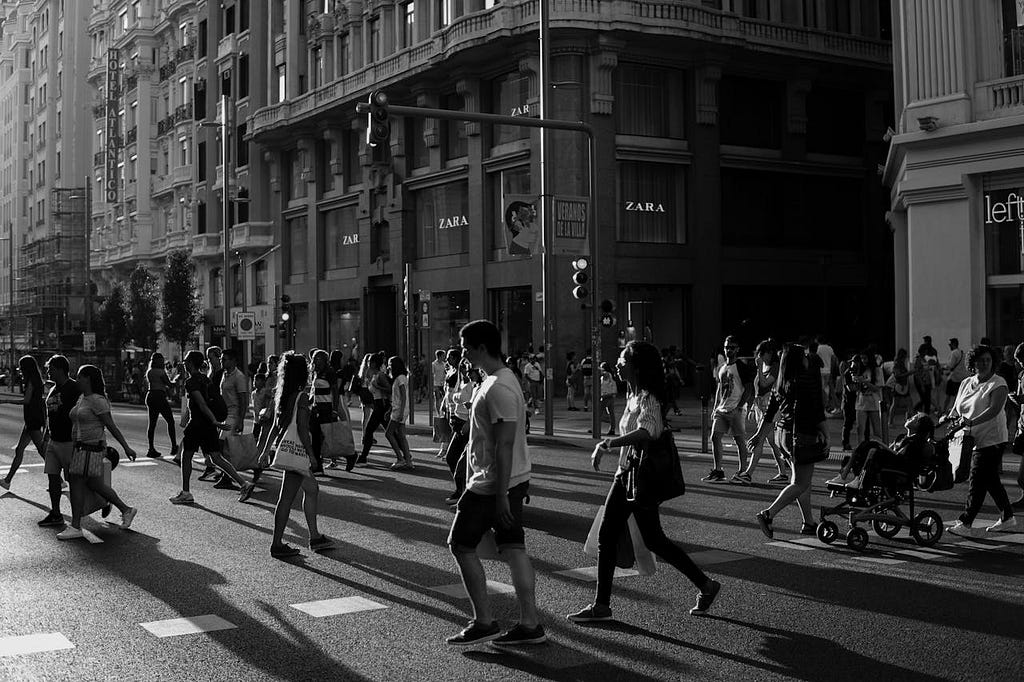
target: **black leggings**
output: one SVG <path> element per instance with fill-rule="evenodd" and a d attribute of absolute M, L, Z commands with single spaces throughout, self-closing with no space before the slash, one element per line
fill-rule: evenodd
<path fill-rule="evenodd" d="M 364 461 L 367 459 L 371 448 L 373 444 L 373 435 L 377 428 L 385 424 L 386 417 L 389 411 L 389 405 L 388 401 L 375 399 L 373 402 L 373 408 L 366 426 L 363 433 L 362 442 L 363 447 L 360 459 Z"/>
<path fill-rule="evenodd" d="M 684 551 L 666 537 L 661 525 L 657 506 L 640 506 L 628 501 L 625 487 L 617 478 L 613 483 L 605 502 L 604 518 L 599 531 L 598 581 L 595 602 L 600 605 L 609 605 L 613 579 L 616 566 L 616 554 L 619 536 L 627 527 L 627 521 L 630 514 L 634 516 L 644 543 L 648 549 L 688 577 L 696 587 L 703 589 L 709 579 Z"/>
<path fill-rule="evenodd" d="M 457 495 L 462 493 L 465 487 L 465 475 L 464 452 L 468 442 L 468 434 L 463 436 L 462 431 L 466 421 L 456 417 L 450 417 L 449 422 L 453 434 L 447 446 L 445 459 L 455 482 Z M 458 475 L 461 468 L 462 476 Z"/>
<path fill-rule="evenodd" d="M 1000 479 L 1000 466 L 1006 443 L 1000 444 L 974 450 L 971 460 L 970 470 L 969 489 L 964 511 L 958 519 L 966 524 L 972 524 L 983 505 L 986 494 L 990 495 L 1000 511 L 1000 520 L 1006 520 L 1014 515 L 1007 493 Z M 1000 414 L 997 418 L 1003 418 Z"/>
<path fill-rule="evenodd" d="M 145 402 L 148 409 L 148 440 L 150 450 L 154 449 L 154 438 L 158 417 L 162 417 L 166 421 L 168 434 L 173 449 L 177 449 L 177 444 L 173 413 L 167 399 L 166 394 L 162 391 L 149 391 L 146 396 Z"/>

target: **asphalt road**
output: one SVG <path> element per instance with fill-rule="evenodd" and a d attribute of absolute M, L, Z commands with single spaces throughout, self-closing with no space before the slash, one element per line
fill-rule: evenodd
<path fill-rule="evenodd" d="M 194 481 L 195 507 L 174 507 L 166 499 L 178 491 L 178 469 L 167 460 L 117 468 L 113 486 L 140 511 L 131 531 L 122 531 L 90 517 L 84 525 L 99 542 L 55 540 L 56 529 L 36 527 L 48 504 L 40 460 L 31 449 L 9 495 L 0 498 L 0 680 L 596 680 L 948 680 L 1020 680 L 1024 669 L 1024 531 L 967 543 L 949 534 L 931 551 L 916 546 L 904 532 L 891 541 L 874 536 L 864 553 L 800 537 L 797 509 L 785 510 L 776 521 L 776 543 L 767 543 L 751 519 L 776 494 L 768 487 L 709 486 L 697 480 L 708 468 L 706 456 L 688 455 L 683 465 L 690 491 L 662 509 L 663 525 L 723 587 L 710 617 L 690 617 L 695 589 L 663 563 L 655 575 L 618 578 L 612 604 L 617 622 L 588 627 L 569 624 L 563 615 L 592 601 L 594 583 L 562 572 L 596 565 L 581 549 L 611 474 L 591 471 L 585 449 L 535 447 L 527 541 L 538 573 L 538 601 L 552 642 L 512 654 L 485 645 L 464 651 L 443 642 L 469 618 L 457 571 L 444 543 L 452 515 L 442 503 L 450 484 L 428 438 L 414 437 L 415 472 L 389 472 L 390 455 L 381 448 L 370 458 L 378 465 L 321 481 L 321 529 L 339 542 L 336 550 L 285 564 L 268 556 L 277 478 L 269 477 L 248 504 L 237 504 L 236 495 Z M 196 616 L 218 616 L 232 628 L 160 638 L 139 624 Z M 19 407 L 0 407 L 0 468 L 6 468 L 17 435 Z M 357 611 L 317 618 L 291 605 L 354 597 Z M 132 408 L 115 408 L 115 419 L 143 453 L 145 414 Z M 49 633 L 74 648 L 14 655 L 13 646 L 35 640 L 9 639 Z M 963 488 L 922 500 L 948 520 L 954 517 L 964 492 Z M 512 594 L 493 596 L 502 624 L 513 624 L 517 610 Z M 484 566 L 499 590 L 512 581 L 505 565 L 488 559 Z M 287 540 L 302 545 L 306 534 L 301 512 L 295 509 Z M 826 498 L 817 485 L 815 503 Z"/>

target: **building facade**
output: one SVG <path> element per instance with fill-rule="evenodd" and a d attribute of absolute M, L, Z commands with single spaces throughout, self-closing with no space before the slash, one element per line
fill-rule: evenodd
<path fill-rule="evenodd" d="M 1024 4 L 1010 0 L 893 2 L 896 119 L 884 177 L 891 189 L 889 221 L 894 234 L 896 285 L 896 342 L 902 347 L 915 349 L 924 335 L 932 336 L 941 353 L 946 347 L 946 338 L 957 337 L 962 346 L 988 336 L 994 344 L 1016 344 L 1024 339 L 1024 128 Z"/>
<path fill-rule="evenodd" d="M 781 338 L 827 330 L 846 342 L 885 341 L 891 334 L 891 248 L 877 168 L 884 158 L 882 135 L 891 119 L 889 13 L 886 2 L 591 2 L 552 0 L 553 117 L 590 123 L 597 132 L 597 191 L 592 203 L 602 247 L 597 299 L 616 303 L 615 325 L 601 335 L 605 360 L 622 339 L 645 337 L 703 359 L 727 332 L 739 332 L 750 344 L 769 333 Z M 269 181 L 261 187 L 280 247 L 282 292 L 292 298 L 294 333 L 283 345 L 404 350 L 405 323 L 416 325 L 413 353 L 456 344 L 459 325 L 486 316 L 499 323 L 506 352 L 541 351 L 541 270 L 535 247 L 515 245 L 505 216 L 513 200 L 538 201 L 539 133 L 523 128 L 392 117 L 389 149 L 373 150 L 364 141 L 365 120 L 354 109 L 372 90 L 385 89 L 392 103 L 521 116 L 538 116 L 537 3 L 524 1 L 412 2 L 271 2 L 262 41 L 271 46 L 266 83 L 271 102 L 250 115 L 248 132 L 259 145 Z M 571 294 L 571 258 L 556 256 L 550 299 L 556 356 L 586 346 L 590 321 Z M 588 195 L 586 145 L 581 135 L 552 133 L 553 195 L 576 198 Z M 428 318 L 402 315 L 406 269 L 417 314 L 429 292 Z"/>

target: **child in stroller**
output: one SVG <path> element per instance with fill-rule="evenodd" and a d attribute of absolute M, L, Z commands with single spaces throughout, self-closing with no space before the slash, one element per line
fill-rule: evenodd
<path fill-rule="evenodd" d="M 948 449 L 945 442 L 956 429 L 952 429 L 940 442 L 934 438 L 936 424 L 929 416 L 918 412 L 905 422 L 906 433 L 888 446 L 876 441 L 867 441 L 861 444 L 844 464 L 839 476 L 825 483 L 832 496 L 843 495 L 844 501 L 833 507 L 823 507 L 817 533 L 818 539 L 829 544 L 838 537 L 838 526 L 826 517 L 833 515 L 846 515 L 851 528 L 846 536 L 847 544 L 854 549 L 862 550 L 868 543 L 867 532 L 857 524 L 869 522 L 879 536 L 892 539 L 906 524 L 917 544 L 925 546 L 934 545 L 941 536 L 943 528 L 941 516 L 931 510 L 915 514 L 914 487 L 919 476 L 934 481 L 938 478 L 935 474 L 948 468 Z M 910 516 L 905 515 L 899 506 L 908 501 Z"/>

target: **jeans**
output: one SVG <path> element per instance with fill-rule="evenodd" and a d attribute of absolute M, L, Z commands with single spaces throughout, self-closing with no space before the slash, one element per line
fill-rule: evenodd
<path fill-rule="evenodd" d="M 385 423 L 387 415 L 389 411 L 389 405 L 388 401 L 382 400 L 374 400 L 372 410 L 363 433 L 362 442 L 363 447 L 360 459 L 365 462 L 368 457 L 371 448 L 373 444 L 373 436 L 376 429 Z"/>
<path fill-rule="evenodd" d="M 709 579 L 684 551 L 666 537 L 661 526 L 657 506 L 641 506 L 628 501 L 625 486 L 617 478 L 613 483 L 606 499 L 604 517 L 599 532 L 598 544 L 599 548 L 597 592 L 595 602 L 600 605 L 609 605 L 613 578 L 616 565 L 616 551 L 619 537 L 627 527 L 627 521 L 630 514 L 634 516 L 645 546 L 664 561 L 670 564 L 689 578 L 697 587 L 703 589 Z"/>
<path fill-rule="evenodd" d="M 972 524 L 983 505 L 986 493 L 990 495 L 1001 513 L 1000 519 L 1004 520 L 1013 516 L 1013 511 L 1006 491 L 1001 482 L 999 472 L 1002 457 L 1006 443 L 975 449 L 971 461 L 968 495 L 964 510 L 958 519 L 967 525 Z"/>

